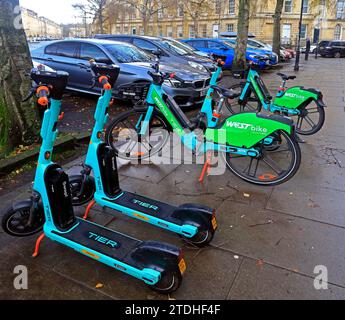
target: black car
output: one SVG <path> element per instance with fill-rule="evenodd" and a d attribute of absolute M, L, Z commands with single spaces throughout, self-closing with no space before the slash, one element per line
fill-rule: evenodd
<path fill-rule="evenodd" d="M 31 51 L 32 58 L 39 63 L 45 64 L 53 69 L 65 71 L 69 73 L 69 77 L 67 89 L 75 91 L 84 92 L 94 94 L 99 94 L 101 90 L 101 84 L 92 87 L 92 76 L 88 67 L 88 61 L 92 58 L 99 62 L 109 64 L 116 64 L 120 66 L 120 74 L 115 85 L 115 92 L 122 85 L 134 83 L 149 83 L 152 79 L 147 71 L 153 71 L 151 67 L 154 57 L 148 54 L 144 51 L 129 43 L 119 42 L 97 39 L 76 39 L 74 40 L 67 40 L 50 42 Z M 184 80 L 183 84 L 174 80 L 167 80 L 162 84 L 163 91 L 174 98 L 177 103 L 182 107 L 192 107 L 196 104 L 202 103 L 205 98 L 210 82 L 210 75 L 206 72 L 201 72 L 189 66 L 182 66 L 178 63 L 172 62 L 167 65 L 163 63 L 161 65 L 161 71 L 168 73 L 174 73 Z"/>
<path fill-rule="evenodd" d="M 318 46 L 320 55 L 323 57 L 334 57 L 336 58 L 345 57 L 345 41 L 337 40 L 334 40 L 330 41 L 321 41 Z"/>
<path fill-rule="evenodd" d="M 95 36 L 95 38 L 127 42 L 132 44 L 147 52 L 151 53 L 159 50 L 161 53 L 161 61 L 166 64 L 173 62 L 190 67 L 202 72 L 215 72 L 216 67 L 211 59 L 197 55 L 194 51 L 184 44 L 174 39 L 163 37 L 142 36 L 134 35 L 108 35 L 100 34 Z"/>

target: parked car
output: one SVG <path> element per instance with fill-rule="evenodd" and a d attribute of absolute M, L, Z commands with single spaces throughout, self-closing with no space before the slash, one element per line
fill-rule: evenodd
<path fill-rule="evenodd" d="M 345 56 L 345 41 L 337 40 L 327 41 L 325 40 L 320 42 L 318 46 L 319 50 L 319 54 L 323 57 L 334 57 L 338 58 L 343 57 Z"/>
<path fill-rule="evenodd" d="M 77 39 L 65 41 L 67 40 L 51 42 L 32 51 L 31 54 L 35 61 L 42 63 L 56 70 L 61 70 L 70 73 L 67 89 L 80 92 L 84 92 L 94 94 L 99 94 L 102 87 L 98 84 L 93 88 L 91 88 L 92 80 L 88 61 L 92 58 L 101 63 L 112 64 L 114 63 L 120 66 L 120 74 L 115 86 L 116 90 L 120 85 L 137 82 L 148 82 L 153 79 L 147 74 L 149 70 L 154 71 L 150 68 L 154 57 L 134 46 L 127 43 L 96 39 Z M 187 65 L 182 65 L 172 61 L 168 66 L 162 62 L 161 67 L 162 71 L 169 72 L 174 72 L 186 82 L 184 83 L 173 81 L 166 81 L 163 85 L 163 90 L 174 98 L 183 107 L 190 107 L 203 101 L 206 95 L 210 80 L 210 76 L 208 72 L 203 73 L 192 67 Z"/>
<path fill-rule="evenodd" d="M 276 53 L 272 52 L 272 50 L 268 50 L 256 48 L 249 46 L 247 46 L 247 52 L 249 52 L 249 54 L 253 55 L 253 54 L 266 56 L 270 59 L 267 64 L 271 66 L 274 66 L 278 64 L 278 57 Z M 223 41 L 226 41 L 232 43 L 235 48 L 236 45 L 236 39 L 230 38 L 231 39 L 224 38 Z"/>
<path fill-rule="evenodd" d="M 309 53 L 310 52 L 311 53 L 315 53 L 317 46 L 317 44 L 315 43 L 313 44 L 311 44 L 310 49 Z M 301 48 L 301 53 L 305 53 L 306 51 L 306 46 L 302 47 Z"/>
<path fill-rule="evenodd" d="M 219 38 L 193 38 L 189 39 L 180 40 L 192 46 L 198 50 L 205 52 L 210 54 L 213 53 L 226 56 L 226 60 L 225 63 L 224 68 L 231 68 L 233 62 L 235 45 L 229 41 L 231 39 Z M 266 63 L 260 61 L 256 58 L 259 56 L 265 56 L 261 53 L 255 52 L 255 50 L 247 50 L 246 55 L 246 60 L 250 61 L 262 68 L 266 66 Z"/>
<path fill-rule="evenodd" d="M 105 39 L 118 41 L 130 43 L 149 53 L 152 53 L 158 50 L 161 52 L 161 60 L 163 63 L 170 64 L 171 62 L 178 63 L 182 65 L 190 66 L 193 68 L 203 72 L 206 71 L 215 71 L 216 68 L 212 60 L 206 57 L 202 57 L 199 55 L 195 55 L 193 51 L 190 50 L 175 40 L 169 39 L 171 38 L 132 35 L 107 35 L 101 34 L 94 37 L 97 39 Z"/>
<path fill-rule="evenodd" d="M 284 52 L 288 52 L 291 56 L 293 59 L 296 55 L 296 51 L 290 48 L 287 48 L 282 46 L 282 49 L 286 51 Z"/>

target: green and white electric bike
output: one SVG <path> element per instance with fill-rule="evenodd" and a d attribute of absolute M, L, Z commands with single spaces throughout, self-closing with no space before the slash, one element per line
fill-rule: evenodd
<path fill-rule="evenodd" d="M 296 133 L 303 135 L 312 135 L 319 131 L 323 126 L 325 119 L 325 109 L 326 105 L 323 101 L 323 95 L 319 90 L 312 88 L 306 88 L 302 86 L 297 86 L 286 88 L 286 82 L 297 77 L 293 75 L 288 75 L 281 73 L 276 74 L 282 78 L 282 84 L 278 89 L 278 91 L 274 99 L 265 85 L 262 79 L 257 71 L 253 69 L 250 63 L 247 71 L 233 72 L 234 76 L 238 78 L 246 78 L 246 81 L 234 85 L 229 88 L 234 91 L 240 93 L 238 99 L 226 99 L 225 104 L 228 110 L 233 114 L 244 112 L 259 112 L 263 109 L 272 113 L 291 117 L 295 119 Z"/>
<path fill-rule="evenodd" d="M 212 74 L 211 85 L 204 103 L 198 115 L 192 120 L 188 119 L 174 100 L 162 91 L 162 85 L 165 80 L 180 81 L 183 85 L 183 80 L 174 74 L 166 74 L 159 71 L 159 56 L 153 66 L 153 72 L 149 71 L 152 81 L 149 88 L 144 107 L 134 109 L 119 115 L 115 118 L 107 129 L 106 140 L 116 152 L 119 157 L 130 160 L 144 158 L 160 152 L 169 139 L 169 133 L 173 132 L 177 134 L 186 148 L 197 154 L 212 152 L 219 152 L 224 155 L 227 167 L 237 176 L 246 181 L 254 184 L 269 186 L 280 184 L 294 176 L 300 166 L 301 154 L 299 146 L 295 139 L 294 125 L 292 119 L 278 115 L 268 115 L 252 113 L 245 113 L 237 114 L 220 121 L 221 112 L 225 99 L 234 99 L 240 95 L 215 85 L 222 67 L 222 60 L 217 60 L 218 70 Z M 212 97 L 215 92 L 221 97 L 215 104 Z"/>

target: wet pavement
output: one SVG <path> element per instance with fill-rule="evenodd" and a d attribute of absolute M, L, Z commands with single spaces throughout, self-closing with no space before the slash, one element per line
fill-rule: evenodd
<path fill-rule="evenodd" d="M 295 80 L 289 85 L 304 85 L 308 87 L 319 87 L 322 91 L 327 105 L 325 126 L 318 134 L 306 138 L 307 143 L 301 145 L 302 153 L 302 163 L 299 171 L 294 178 L 280 186 L 266 188 L 254 186 L 243 182 L 227 171 L 223 175 L 207 177 L 202 185 L 197 180 L 203 166 L 194 164 L 146 165 L 136 165 L 120 164 L 121 188 L 178 205 L 187 202 L 194 202 L 209 205 L 216 209 L 219 227 L 211 245 L 202 250 L 185 244 L 175 235 L 123 216 L 95 206 L 90 215 L 90 220 L 142 240 L 160 240 L 184 247 L 187 268 L 182 286 L 169 298 L 178 299 L 345 299 L 345 132 L 344 128 L 345 114 L 345 59 L 319 59 L 315 61 L 313 57 L 306 63 L 302 60 L 303 65 Z M 87 258 L 67 248 L 46 239 L 42 243 L 40 256 L 35 259 L 31 258 L 36 236 L 23 239 L 9 237 L 0 230 L 0 299 L 165 299 L 169 297 L 154 293 L 141 282 Z M 18 265 L 25 265 L 29 272 L 28 290 L 15 290 L 13 286 L 13 268 Z M 15 200 L 28 198 L 30 185 L 26 185 L 1 197 L 0 202 L 1 211 Z M 328 289 L 315 290 L 314 285 L 314 268 L 320 265 L 326 266 L 328 271 Z M 264 74 L 264 80 L 273 93 L 280 84 L 280 78 L 271 72 Z M 83 159 L 78 159 L 67 166 L 70 172 L 76 173 L 80 169 L 78 165 Z M 281 70 L 293 73 L 293 63 Z M 78 208 L 77 213 L 82 214 L 84 208 Z M 97 284 L 102 284 L 101 288 L 96 289 Z"/>

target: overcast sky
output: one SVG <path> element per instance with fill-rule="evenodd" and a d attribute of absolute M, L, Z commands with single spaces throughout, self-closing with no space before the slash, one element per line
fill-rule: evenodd
<path fill-rule="evenodd" d="M 36 12 L 40 15 L 48 18 L 58 23 L 70 23 L 77 22 L 75 17 L 79 15 L 78 11 L 73 9 L 72 4 L 79 3 L 85 3 L 87 0 L 20 0 L 20 5 Z M 80 21 L 80 18 L 76 18 L 79 20 Z"/>

